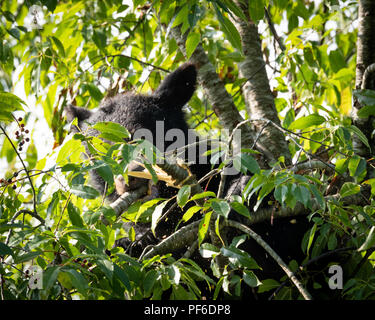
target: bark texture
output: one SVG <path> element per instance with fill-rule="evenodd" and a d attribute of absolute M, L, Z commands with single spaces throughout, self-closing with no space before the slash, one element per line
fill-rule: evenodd
<path fill-rule="evenodd" d="M 358 23 L 357 54 L 356 77 L 356 89 L 370 89 L 375 90 L 375 87 L 366 87 L 374 81 L 367 79 L 366 83 L 363 83 L 365 71 L 371 64 L 375 63 L 375 41 L 374 37 L 375 33 L 375 1 L 371 0 L 359 0 Z M 353 116 L 354 123 L 365 135 L 370 142 L 371 151 L 363 144 L 357 136 L 353 136 L 353 146 L 356 153 L 367 158 L 374 154 L 374 141 L 371 137 L 373 129 L 372 126 L 373 118 L 371 117 L 364 119 L 358 117 L 357 115 L 362 106 L 356 100 L 353 107 Z"/>
<path fill-rule="evenodd" d="M 261 48 L 261 40 L 258 31 L 258 26 L 251 21 L 248 12 L 248 7 L 246 3 L 236 1 L 237 5 L 248 19 L 247 22 L 236 16 L 231 17 L 233 22 L 240 34 L 243 52 L 245 59 L 239 66 L 240 75 L 247 80 L 243 87 L 243 93 L 249 114 L 251 119 L 267 119 L 280 126 L 280 122 L 274 102 L 274 98 L 271 91 Z M 260 143 L 264 146 L 273 154 L 276 159 L 281 156 L 285 157 L 287 163 L 291 163 L 291 158 L 288 145 L 282 132 L 274 126 L 270 125 L 266 126 L 264 121 L 255 122 L 254 125 L 257 133 L 261 132 L 259 139 Z"/>

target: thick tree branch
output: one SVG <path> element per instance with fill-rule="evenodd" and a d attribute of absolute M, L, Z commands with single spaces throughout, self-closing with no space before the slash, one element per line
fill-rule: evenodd
<path fill-rule="evenodd" d="M 243 92 L 249 115 L 252 118 L 262 118 L 267 119 L 275 123 L 280 125 L 280 121 L 274 103 L 274 98 L 270 89 L 269 82 L 267 75 L 261 48 L 261 42 L 258 31 L 257 25 L 252 22 L 249 16 L 247 4 L 237 1 L 237 5 L 248 18 L 247 22 L 238 17 L 232 17 L 233 22 L 240 34 L 243 52 L 245 59 L 239 66 L 239 74 L 248 81 L 243 85 Z M 264 127 L 264 123 L 253 122 L 257 132 L 262 130 L 263 132 L 259 140 L 262 145 L 267 146 L 267 148 L 274 156 L 276 160 L 281 156 L 285 157 L 287 163 L 291 163 L 291 158 L 288 146 L 283 134 L 273 126 Z"/>
<path fill-rule="evenodd" d="M 371 64 L 375 63 L 375 43 L 374 39 L 375 29 L 375 2 L 372 0 L 359 0 L 358 23 L 357 54 L 356 81 L 356 89 L 370 89 L 375 90 L 375 87 L 368 87 L 366 86 L 372 82 L 367 81 L 365 76 L 365 71 Z M 358 111 L 363 107 L 356 100 L 353 107 L 352 116 L 354 123 L 366 136 L 373 148 L 374 139 L 372 139 L 372 117 L 364 119 L 358 117 Z M 368 158 L 374 153 L 374 148 L 370 151 L 362 142 L 356 135 L 353 138 L 353 145 L 355 153 Z"/>

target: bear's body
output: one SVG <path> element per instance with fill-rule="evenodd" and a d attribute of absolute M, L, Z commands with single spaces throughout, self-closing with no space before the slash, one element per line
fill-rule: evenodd
<path fill-rule="evenodd" d="M 133 139 L 142 137 L 145 132 L 144 138 L 158 147 L 162 152 L 167 151 L 168 147 L 177 145 L 178 148 L 185 146 L 189 143 L 194 142 L 196 137 L 189 128 L 182 108 L 189 101 L 195 90 L 197 74 L 195 65 L 186 63 L 165 78 L 157 90 L 149 95 L 134 94 L 130 93 L 120 94 L 104 100 L 96 112 L 82 108 L 71 106 L 66 107 L 67 120 L 71 121 L 77 117 L 79 129 L 89 135 L 97 136 L 97 132 L 93 129 L 89 128 L 87 124 L 94 124 L 98 122 L 109 121 L 118 123 L 125 127 L 131 134 Z M 161 221 L 156 230 L 157 239 L 160 239 L 172 233 L 182 216 L 182 210 L 177 207 L 170 213 L 167 221 Z M 137 234 L 137 238 L 146 239 L 133 247 L 132 254 L 136 256 L 148 244 L 156 241 L 149 230 L 149 225 L 138 224 L 134 225 Z M 198 146 L 194 146 L 196 158 L 190 167 L 190 171 L 199 179 L 210 170 L 210 163 L 201 164 L 197 163 L 201 154 Z M 143 183 L 142 179 L 130 177 L 128 186 L 119 186 L 107 198 L 111 203 L 120 196 L 117 191 L 121 189 L 128 192 Z M 166 186 L 165 182 L 161 181 L 156 184 L 158 197 L 165 198 L 170 198 L 178 193 L 178 189 Z M 105 190 L 105 182 L 96 171 L 92 169 L 90 173 L 91 179 L 90 184 L 103 194 Z M 178 144 L 173 138 L 166 136 L 166 132 L 177 128 L 177 134 L 182 134 L 183 138 Z M 177 155 L 184 160 L 193 160 L 186 157 L 190 154 L 185 150 Z M 117 243 L 124 247 L 128 247 L 131 241 L 124 239 Z M 129 167 L 134 166 L 133 170 L 138 172 L 139 168 L 131 163 Z M 144 236 L 147 231 L 150 237 Z M 115 182 L 121 183 L 121 179 Z M 72 129 L 77 131 L 77 127 Z"/>

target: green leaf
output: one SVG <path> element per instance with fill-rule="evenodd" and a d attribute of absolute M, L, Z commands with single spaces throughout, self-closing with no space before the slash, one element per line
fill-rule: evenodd
<path fill-rule="evenodd" d="M 43 253 L 42 251 L 33 251 L 35 252 L 30 252 L 16 257 L 15 259 L 15 263 L 17 264 L 25 262 L 33 259 L 37 257 Z"/>
<path fill-rule="evenodd" d="M 375 106 L 375 91 L 366 89 L 367 90 L 355 90 L 353 91 L 353 95 L 357 98 L 360 104 L 364 106 Z"/>
<path fill-rule="evenodd" d="M 224 256 L 228 257 L 230 262 L 239 267 L 245 267 L 251 269 L 260 269 L 260 268 L 252 257 L 246 252 L 237 248 L 230 246 L 232 247 L 223 247 L 219 250 Z"/>
<path fill-rule="evenodd" d="M 336 249 L 337 245 L 337 239 L 335 233 L 333 233 L 329 236 L 327 244 L 328 250 L 331 250 L 329 251 Z"/>
<path fill-rule="evenodd" d="M 128 238 L 133 242 L 135 241 L 135 237 L 136 235 L 134 227 L 133 226 L 129 229 L 128 234 Z"/>
<path fill-rule="evenodd" d="M 349 160 L 348 167 L 350 175 L 350 176 L 355 177 L 359 177 L 366 169 L 366 165 L 367 165 L 366 161 L 362 158 L 356 155 L 355 155 Z"/>
<path fill-rule="evenodd" d="M 360 187 L 358 184 L 350 182 L 345 182 L 341 188 L 340 193 L 341 197 L 345 197 L 356 194 L 360 192 Z"/>
<path fill-rule="evenodd" d="M 95 161 L 94 164 L 95 168 L 94 168 L 97 173 L 103 178 L 105 182 L 107 182 L 109 186 L 113 185 L 114 181 L 113 173 L 111 167 L 106 163 L 102 161 Z"/>
<path fill-rule="evenodd" d="M 58 50 L 58 52 L 61 57 L 65 57 L 65 50 L 63 45 L 61 41 L 57 38 L 53 36 L 49 37 L 52 39 L 56 46 Z"/>
<path fill-rule="evenodd" d="M 256 22 L 262 19 L 264 15 L 264 4 L 262 0 L 252 0 L 250 1 L 249 2 L 249 13 L 252 21 Z"/>
<path fill-rule="evenodd" d="M 191 193 L 191 189 L 190 185 L 185 185 L 183 186 L 182 186 L 177 195 L 177 204 L 181 207 L 179 208 L 183 208 L 188 201 Z"/>
<path fill-rule="evenodd" d="M 109 122 L 98 122 L 93 125 L 93 128 L 99 131 L 103 134 L 107 134 L 110 136 L 114 136 L 116 137 L 115 142 L 120 141 L 118 142 L 123 142 L 125 138 L 126 139 L 130 137 L 130 134 L 126 128 L 121 125 L 117 123 L 108 121 Z"/>
<path fill-rule="evenodd" d="M 72 185 L 70 189 L 72 193 L 76 195 L 78 197 L 85 199 L 93 199 L 97 198 L 100 194 L 97 190 L 89 186 L 83 185 L 79 184 L 81 185 Z"/>
<path fill-rule="evenodd" d="M 151 229 L 155 236 L 155 229 L 159 220 L 162 215 L 164 207 L 165 207 L 168 202 L 169 201 L 165 201 L 158 205 L 157 205 L 152 215 Z"/>
<path fill-rule="evenodd" d="M 107 279 L 107 280 L 112 282 L 113 278 L 114 266 L 113 262 L 112 262 L 108 260 L 99 259 L 96 261 L 97 265 L 104 274 Z"/>
<path fill-rule="evenodd" d="M 288 186 L 286 185 L 279 185 L 275 188 L 274 192 L 274 196 L 277 201 L 282 205 L 284 205 L 286 197 L 287 197 L 288 191 Z"/>
<path fill-rule="evenodd" d="M 171 28 L 177 27 L 179 25 L 185 21 L 187 21 L 188 20 L 189 6 L 188 4 L 185 4 L 179 11 L 176 16 L 172 24 Z"/>
<path fill-rule="evenodd" d="M 129 68 L 129 67 L 131 60 L 127 57 L 123 55 L 119 55 L 115 57 L 114 56 L 113 64 L 116 68 L 121 69 L 125 69 Z"/>
<path fill-rule="evenodd" d="M 370 231 L 365 241 L 358 250 L 358 251 L 362 251 L 367 250 L 371 248 L 375 245 L 375 226 L 373 226 Z"/>
<path fill-rule="evenodd" d="M 64 269 L 64 271 L 59 273 L 58 279 L 60 279 L 60 276 L 63 274 L 67 274 L 69 277 L 71 281 L 72 286 L 78 290 L 82 295 L 86 294 L 89 287 L 88 282 L 84 276 L 79 272 L 73 269 Z"/>
<path fill-rule="evenodd" d="M 196 32 L 190 32 L 186 40 L 186 53 L 187 59 L 190 59 L 191 56 L 200 42 L 200 33 Z"/>
<path fill-rule="evenodd" d="M 348 159 L 346 158 L 342 159 L 337 159 L 335 165 L 335 170 L 340 174 L 344 174 L 344 173 L 348 167 Z"/>
<path fill-rule="evenodd" d="M 351 125 L 347 128 L 347 129 L 355 133 L 365 146 L 371 149 L 367 138 L 366 137 L 361 131 L 361 130 L 356 127 L 357 126 Z"/>
<path fill-rule="evenodd" d="M 247 17 L 246 16 L 238 6 L 231 0 L 222 0 L 222 2 L 227 8 L 228 9 L 238 17 L 242 19 L 243 20 L 247 21 Z M 218 2 L 217 0 L 217 4 L 220 4 L 219 0 Z M 253 2 L 252 0 L 251 2 Z"/>
<path fill-rule="evenodd" d="M 215 200 L 211 202 L 211 206 L 214 211 L 218 214 L 226 218 L 228 218 L 228 217 L 230 210 L 230 206 L 227 201 L 223 200 Z"/>
<path fill-rule="evenodd" d="M 315 185 L 309 185 L 309 188 L 314 195 L 319 204 L 322 209 L 325 209 L 325 200 L 321 193 L 317 188 Z"/>
<path fill-rule="evenodd" d="M 20 40 L 20 32 L 17 28 L 13 28 L 9 30 L 8 31 L 10 35 L 11 35 L 18 40 Z"/>
<path fill-rule="evenodd" d="M 132 288 L 130 282 L 130 281 L 127 275 L 122 268 L 121 268 L 116 264 L 114 264 L 114 274 L 124 285 L 129 292 Z"/>
<path fill-rule="evenodd" d="M 309 250 L 312 244 L 317 228 L 317 224 L 314 224 L 310 231 L 308 239 L 307 250 L 308 253 L 309 251 Z"/>
<path fill-rule="evenodd" d="M 317 114 L 312 114 L 298 119 L 291 123 L 291 124 L 288 129 L 290 130 L 305 129 L 306 129 L 312 126 L 317 126 L 325 122 L 326 121 L 325 118 Z"/>
<path fill-rule="evenodd" d="M 158 276 L 158 272 L 155 270 L 151 270 L 147 272 L 145 277 L 143 281 L 143 286 L 145 294 L 146 297 L 150 295 L 154 286 L 155 283 Z"/>
<path fill-rule="evenodd" d="M 5 244 L 1 242 L 0 243 L 0 256 L 9 255 L 13 256 L 13 252 L 10 247 Z"/>
<path fill-rule="evenodd" d="M 262 283 L 257 277 L 254 273 L 253 271 L 249 270 L 244 270 L 243 277 L 243 281 L 244 279 L 245 283 L 251 287 L 257 287 L 261 285 Z"/>
<path fill-rule="evenodd" d="M 78 209 L 70 202 L 69 201 L 67 208 L 69 219 L 71 222 L 73 226 L 82 227 L 84 227 L 83 221 L 80 215 L 80 213 Z"/>
<path fill-rule="evenodd" d="M 194 207 L 190 207 L 185 213 L 182 218 L 183 221 L 186 222 L 192 218 L 194 214 L 202 209 L 202 207 L 198 206 L 192 206 Z"/>
<path fill-rule="evenodd" d="M 58 154 L 57 158 L 56 163 L 62 166 L 68 163 L 69 159 L 71 163 L 76 163 L 81 162 L 81 154 L 86 151 L 80 140 L 71 139 L 66 142 L 61 148 Z"/>
<path fill-rule="evenodd" d="M 95 30 L 94 31 L 92 39 L 96 46 L 103 51 L 106 49 L 106 44 L 107 38 L 104 32 L 99 31 Z"/>
<path fill-rule="evenodd" d="M 213 197 L 215 198 L 216 197 L 215 193 L 210 191 L 206 191 L 206 192 L 199 193 L 194 195 L 194 196 L 191 197 L 189 201 L 193 201 L 204 198 Z"/>
<path fill-rule="evenodd" d="M 53 267 L 48 267 L 43 273 L 43 289 L 47 291 L 51 289 L 52 287 L 56 282 L 58 275 L 60 271 L 60 267 L 58 266 L 51 266 Z"/>
<path fill-rule="evenodd" d="M 214 5 L 215 11 L 222 30 L 225 34 L 228 40 L 233 46 L 235 48 L 239 50 L 240 51 L 242 51 L 241 37 L 238 31 L 231 21 L 222 14 L 216 4 L 215 2 Z"/>
<path fill-rule="evenodd" d="M 207 231 L 209 227 L 210 220 L 212 213 L 212 211 L 205 214 L 199 225 L 198 236 L 199 246 L 202 243 L 207 233 Z"/>
<path fill-rule="evenodd" d="M 22 104 L 26 105 L 24 101 L 19 98 L 15 95 L 11 93 L 5 92 L 0 92 L 0 110 L 2 113 L 5 112 L 13 112 L 17 110 L 24 110 L 22 106 L 20 105 Z"/>
<path fill-rule="evenodd" d="M 263 280 L 261 285 L 260 285 L 258 289 L 258 293 L 261 293 L 276 289 L 277 288 L 281 285 L 280 284 L 278 281 L 271 279 L 265 279 L 267 280 Z"/>
<path fill-rule="evenodd" d="M 250 155 L 245 153 L 241 153 L 234 158 L 233 163 L 234 167 L 239 171 L 245 174 L 249 171 L 254 174 L 260 172 L 260 168 L 259 165 L 255 159 L 255 158 Z"/>
<path fill-rule="evenodd" d="M 370 105 L 372 106 L 365 106 L 360 109 L 357 114 L 358 117 L 363 118 L 368 118 L 370 116 L 375 116 L 375 105 Z"/>
<path fill-rule="evenodd" d="M 86 87 L 89 92 L 91 97 L 97 101 L 99 101 L 99 102 L 103 99 L 103 95 L 101 91 L 100 91 L 98 87 L 91 83 L 87 83 L 86 85 L 85 83 L 85 89 Z"/>
<path fill-rule="evenodd" d="M 199 251 L 203 258 L 212 258 L 219 254 L 220 254 L 220 249 L 210 243 L 204 243 L 200 246 Z"/>
<path fill-rule="evenodd" d="M 247 207 L 243 204 L 239 202 L 233 201 L 235 202 L 231 202 L 230 205 L 236 212 L 248 218 L 250 218 L 250 213 Z"/>
<path fill-rule="evenodd" d="M 295 198 L 299 201 L 307 208 L 311 195 L 310 191 L 304 186 L 297 185 L 295 190 L 294 193 Z"/>

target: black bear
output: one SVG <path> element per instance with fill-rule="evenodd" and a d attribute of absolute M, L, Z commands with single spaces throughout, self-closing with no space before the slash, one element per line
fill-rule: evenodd
<path fill-rule="evenodd" d="M 179 152 L 178 156 L 185 160 L 194 162 L 189 166 L 190 171 L 199 179 L 210 170 L 210 164 L 203 158 L 200 146 L 195 146 L 189 150 L 182 148 L 189 143 L 194 143 L 197 138 L 189 128 L 182 108 L 190 99 L 194 93 L 197 79 L 196 66 L 190 63 L 185 63 L 165 78 L 155 92 L 149 95 L 134 94 L 130 93 L 120 94 L 104 100 L 96 112 L 70 105 L 66 107 L 67 120 L 71 121 L 77 117 L 79 129 L 88 134 L 96 136 L 96 131 L 92 129 L 87 125 L 105 121 L 110 121 L 118 123 L 125 127 L 131 134 L 133 139 L 143 137 L 155 145 L 162 151 L 168 151 L 168 147 L 181 149 L 185 152 Z M 119 184 L 112 194 L 107 197 L 111 203 L 120 196 L 121 190 L 126 191 L 137 188 L 141 183 L 147 183 L 143 179 L 129 177 L 128 185 L 124 185 L 121 180 L 115 180 Z M 167 223 L 160 222 L 156 231 L 159 238 L 171 234 L 182 216 L 180 209 L 180 214 L 172 213 Z M 177 193 L 177 189 L 167 187 L 163 180 L 157 183 L 158 197 L 169 198 Z M 90 171 L 92 185 L 103 194 L 105 185 L 104 181 L 96 171 Z M 132 254 L 137 255 L 145 245 L 138 243 L 138 249 L 133 248 Z M 142 226 L 135 226 L 142 240 L 145 230 Z M 134 172 L 143 168 L 131 163 L 130 167 Z M 125 239 L 122 243 L 125 248 L 129 243 Z"/>

